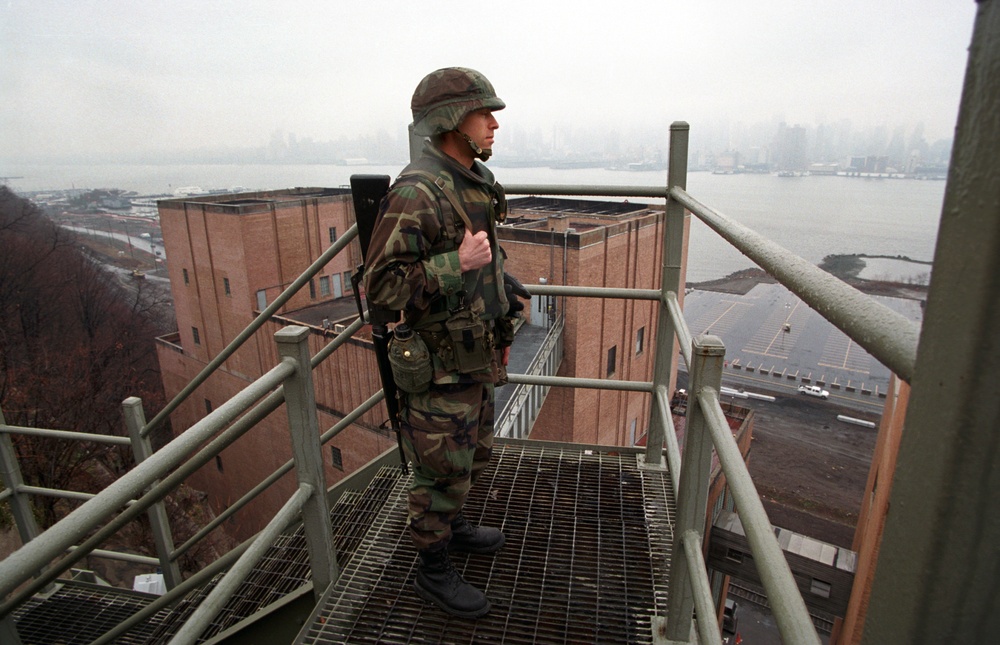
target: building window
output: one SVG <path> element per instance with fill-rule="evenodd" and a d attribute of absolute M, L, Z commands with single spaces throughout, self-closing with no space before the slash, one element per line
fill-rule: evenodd
<path fill-rule="evenodd" d="M 227 297 L 231 296 L 231 293 L 230 282 L 228 278 L 224 278 L 223 280 L 224 286 L 224 292 Z"/>
<path fill-rule="evenodd" d="M 353 292 L 352 274 L 351 271 L 345 271 L 343 274 L 343 280 L 345 287 L 346 291 L 349 293 Z"/>
<path fill-rule="evenodd" d="M 213 406 L 210 400 L 208 399 L 204 399 L 205 408 L 207 414 L 211 414 L 213 410 Z"/>
<path fill-rule="evenodd" d="M 200 345 L 200 336 L 199 331 L 197 327 L 192 327 L 192 329 L 193 341 L 195 345 Z"/>
<path fill-rule="evenodd" d="M 222 456 L 216 455 L 215 460 L 218 472 L 222 473 L 223 471 L 223 465 L 221 457 Z"/>
<path fill-rule="evenodd" d="M 343 471 L 343 466 L 342 455 L 341 450 L 335 446 L 331 446 L 331 461 L 333 466 Z"/>
<path fill-rule="evenodd" d="M 182 269 L 183 274 L 183 278 L 184 284 L 189 284 L 189 275 L 188 271 L 186 268 Z"/>
<path fill-rule="evenodd" d="M 329 230 L 329 238 L 330 244 L 334 244 L 335 243 L 337 238 L 337 234 L 336 227 L 330 227 Z"/>
<path fill-rule="evenodd" d="M 616 356 L 617 350 L 616 346 L 612 346 L 608 351 L 607 356 L 607 376 L 610 376 L 614 374 L 616 369 Z"/>
<path fill-rule="evenodd" d="M 315 281 L 311 279 L 309 282 L 309 290 L 311 300 L 316 298 L 316 294 Z"/>
<path fill-rule="evenodd" d="M 636 437 L 637 423 L 637 419 L 633 418 L 630 423 L 630 427 L 629 434 L 630 434 L 629 445 L 634 446 L 636 445 Z"/>
<path fill-rule="evenodd" d="M 830 598 L 832 588 L 832 584 L 830 583 L 813 578 L 810 587 L 810 593 L 823 598 Z"/>
<path fill-rule="evenodd" d="M 637 331 L 636 336 L 636 347 L 635 352 L 637 355 L 642 353 L 644 346 L 644 327 L 640 327 Z"/>
<path fill-rule="evenodd" d="M 330 295 L 330 280 L 328 276 L 321 276 L 319 280 L 320 288 L 320 296 L 326 296 Z"/>
<path fill-rule="evenodd" d="M 266 293 L 265 290 L 260 290 L 256 292 L 257 306 L 258 310 L 262 310 L 266 309 L 267 305 Z"/>

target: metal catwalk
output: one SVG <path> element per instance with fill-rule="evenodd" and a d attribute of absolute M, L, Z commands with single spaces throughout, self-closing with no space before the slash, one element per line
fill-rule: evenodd
<path fill-rule="evenodd" d="M 653 617 L 665 613 L 675 499 L 667 472 L 640 470 L 636 454 L 548 444 L 528 445 L 498 444 L 493 464 L 473 490 L 465 509 L 469 521 L 503 527 L 508 542 L 496 556 L 453 555 L 453 561 L 469 582 L 485 590 L 493 605 L 489 615 L 477 621 L 455 619 L 422 601 L 411 588 L 417 556 L 404 528 L 407 478 L 400 478 L 372 527 L 297 639 L 297 643 L 605 643 L 653 643 Z"/>

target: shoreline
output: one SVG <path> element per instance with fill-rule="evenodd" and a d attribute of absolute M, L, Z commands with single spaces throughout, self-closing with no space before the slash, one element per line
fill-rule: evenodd
<path fill-rule="evenodd" d="M 915 260 L 906 257 L 896 256 L 852 254 L 826 256 L 819 267 L 851 286 L 868 295 L 926 301 L 928 285 L 859 278 L 858 274 L 865 268 L 864 258 L 898 260 L 931 266 L 930 262 Z M 726 293 L 737 295 L 745 295 L 758 284 L 777 284 L 777 280 L 763 270 L 755 267 L 734 272 L 722 278 L 707 281 L 686 283 L 685 288 Z"/>

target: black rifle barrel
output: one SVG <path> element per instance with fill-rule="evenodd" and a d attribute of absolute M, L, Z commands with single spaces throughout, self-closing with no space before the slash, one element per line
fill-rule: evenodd
<path fill-rule="evenodd" d="M 383 384 L 384 398 L 391 428 L 396 435 L 402 471 L 407 472 L 406 460 L 400 432 L 398 391 L 392 375 L 388 354 L 388 346 L 393 334 L 387 324 L 399 321 L 399 313 L 367 302 L 368 318 L 372 326 L 372 337 L 380 378 Z M 366 258 L 372 235 L 379 213 L 381 201 L 388 191 L 390 179 L 387 175 L 359 175 L 351 175 L 350 181 L 358 231 L 358 238 L 361 248 L 362 258 Z M 360 264 L 352 277 L 357 307 L 362 318 L 365 313 L 360 294 L 360 287 L 366 264 Z"/>

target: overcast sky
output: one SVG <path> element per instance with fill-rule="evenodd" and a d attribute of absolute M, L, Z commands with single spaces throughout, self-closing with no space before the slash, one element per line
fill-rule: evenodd
<path fill-rule="evenodd" d="M 0 0 L 0 159 L 15 161 L 39 154 L 112 155 L 123 150 L 181 150 L 220 146 L 263 146 L 277 129 L 321 141 L 381 130 L 396 135 L 410 119 L 409 99 L 420 77 L 437 68 L 456 65 L 477 68 L 489 77 L 508 106 L 501 116 L 500 147 L 504 125 L 615 127 L 688 121 L 694 130 L 700 122 L 781 120 L 804 125 L 850 119 L 855 126 L 924 124 L 927 141 L 952 137 L 975 12 L 975 0 L 663 0 L 596 2 L 497 0 L 489 2 L 408 1 L 198 1 Z"/>

